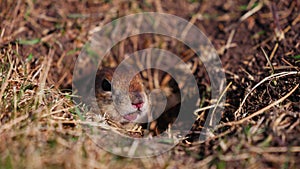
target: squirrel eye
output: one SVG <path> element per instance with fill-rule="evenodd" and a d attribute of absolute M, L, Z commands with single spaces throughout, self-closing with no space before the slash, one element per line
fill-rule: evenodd
<path fill-rule="evenodd" d="M 111 91 L 111 83 L 106 79 L 105 78 L 102 82 L 101 86 L 104 91 Z"/>

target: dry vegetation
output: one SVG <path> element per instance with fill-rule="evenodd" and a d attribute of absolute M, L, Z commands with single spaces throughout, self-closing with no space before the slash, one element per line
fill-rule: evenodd
<path fill-rule="evenodd" d="M 299 168 L 300 162 L 300 56 L 300 0 L 276 1 L 238 1 L 228 0 L 224 2 L 203 1 L 199 2 L 189 1 L 177 2 L 154 0 L 124 2 L 112 1 L 69 0 L 65 1 L 0 0 L 0 136 L 0 168 L 137 168 L 279 168 Z M 212 137 L 203 143 L 197 140 L 204 112 L 200 111 L 192 132 L 171 151 L 156 157 L 137 159 L 120 157 L 106 152 L 92 142 L 86 135 L 81 125 L 80 113 L 83 109 L 72 103 L 71 96 L 72 69 L 82 47 L 90 36 L 92 31 L 121 16 L 144 11 L 153 11 L 170 13 L 185 18 L 194 24 L 206 34 L 215 46 L 222 61 L 229 86 L 227 90 L 226 105 L 220 124 Z M 141 49 L 150 46 L 159 47 L 183 55 L 175 49 L 174 43 L 162 43 L 170 40 L 163 37 L 146 37 L 129 38 L 111 51 L 112 55 L 123 54 L 136 48 Z M 197 75 L 204 99 L 203 106 L 210 104 L 208 84 L 203 71 L 198 71 Z"/>

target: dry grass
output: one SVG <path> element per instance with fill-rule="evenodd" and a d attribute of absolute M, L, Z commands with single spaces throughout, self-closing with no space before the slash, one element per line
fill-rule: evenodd
<path fill-rule="evenodd" d="M 203 3 L 182 1 L 179 5 L 174 3 L 148 0 L 144 4 L 134 0 L 130 3 L 112 1 L 108 3 L 86 1 L 82 2 L 22 1 L 0 1 L 0 106 L 0 168 L 136 168 L 297 168 L 300 164 L 300 81 L 299 42 L 298 42 L 300 23 L 299 14 L 300 6 L 298 1 L 272 3 L 268 1 L 251 1 L 247 3 L 229 0 L 225 3 L 204 1 Z M 140 11 L 159 11 L 178 15 L 189 20 L 210 36 L 220 55 L 229 81 L 225 108 L 221 122 L 216 131 L 212 132 L 208 140 L 199 142 L 198 138 L 205 115 L 210 103 L 207 80 L 203 71 L 197 69 L 197 64 L 192 65 L 197 76 L 202 78 L 199 82 L 203 90 L 202 108 L 196 111 L 197 118 L 192 131 L 180 144 L 170 151 L 157 157 L 138 159 L 123 158 L 109 153 L 97 146 L 85 133 L 79 112 L 85 110 L 72 103 L 70 90 L 73 63 L 81 48 L 92 32 L 91 30 L 97 30 L 104 24 L 118 17 Z M 112 50 L 112 56 L 151 46 L 161 46 L 165 49 L 172 49 L 174 53 L 190 59 L 194 54 L 188 50 L 181 53 L 177 43 L 164 37 L 148 38 L 144 36 L 127 39 Z M 234 8 L 226 4 L 235 4 Z M 245 40 L 244 36 L 252 36 Z M 179 13 L 178 6 L 182 8 Z"/>

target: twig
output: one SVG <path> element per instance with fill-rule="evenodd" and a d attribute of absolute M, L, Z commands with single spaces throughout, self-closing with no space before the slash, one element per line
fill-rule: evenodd
<path fill-rule="evenodd" d="M 272 70 L 272 74 L 274 74 L 275 71 L 273 66 L 268 56 L 265 51 L 262 47 L 260 47 L 266 59 Z"/>
<path fill-rule="evenodd" d="M 225 155 L 219 155 L 220 160 L 227 161 L 236 161 L 245 160 L 249 158 L 250 156 L 251 158 L 251 154 L 247 153 L 241 153 L 237 155 L 236 154 L 232 154 L 228 155 L 229 154 Z"/>
<path fill-rule="evenodd" d="M 234 127 L 233 125 L 231 128 L 225 131 L 224 132 L 212 137 L 207 138 L 209 139 L 203 140 L 199 140 L 198 142 L 194 142 L 190 145 L 193 145 L 190 147 L 193 147 L 201 144 L 205 142 L 208 142 L 212 140 L 215 140 L 222 137 L 227 135 L 236 129 L 235 125 Z"/>
<path fill-rule="evenodd" d="M 258 5 L 243 15 L 239 20 L 241 22 L 245 20 L 252 15 L 260 10 L 263 6 L 263 2 L 260 2 Z"/>
<path fill-rule="evenodd" d="M 233 39 L 234 35 L 236 31 L 234 28 L 233 30 L 231 30 L 230 34 L 225 47 L 225 50 L 229 49 L 231 47 L 231 43 Z"/>
<path fill-rule="evenodd" d="M 283 57 L 282 58 L 283 63 L 284 62 L 298 71 L 300 71 L 300 69 L 292 64 Z"/>
<path fill-rule="evenodd" d="M 2 104 L 2 100 L 3 94 L 8 84 L 8 79 L 10 78 L 12 70 L 13 70 L 14 65 L 14 61 L 12 61 L 12 64 L 11 62 L 10 67 L 7 75 L 4 82 L 3 82 L 1 86 L 0 97 L 0 104 Z"/>
<path fill-rule="evenodd" d="M 37 96 L 35 99 L 35 103 L 42 103 L 42 100 L 44 96 L 44 91 L 46 83 L 46 80 L 48 76 L 48 73 L 50 69 L 52 61 L 53 56 L 55 52 L 54 50 L 50 49 L 49 52 L 48 57 L 46 57 L 46 58 L 43 62 L 44 67 L 43 65 L 42 67 L 46 68 L 45 69 L 44 68 L 40 74 L 39 81 L 39 86 Z M 37 106 L 37 104 L 34 105 Z"/>
<path fill-rule="evenodd" d="M 275 47 L 274 47 L 270 56 L 270 60 L 272 60 L 274 56 L 276 51 L 277 51 L 278 47 L 279 46 L 277 42 L 276 41 Z"/>
<path fill-rule="evenodd" d="M 15 28 L 15 24 L 19 9 L 20 9 L 20 5 L 22 2 L 23 1 L 19 0 L 17 2 L 16 8 L 15 6 L 14 9 L 13 18 L 10 24 L 10 29 L 8 29 L 9 34 L 12 34 L 12 30 L 15 30 L 12 28 Z"/>
<path fill-rule="evenodd" d="M 231 85 L 232 83 L 231 81 L 226 87 L 222 93 L 221 94 L 217 101 L 216 105 L 211 113 L 211 118 L 209 124 L 210 126 L 214 125 L 212 123 L 214 115 L 218 106 L 219 106 L 221 100 Z"/>
<path fill-rule="evenodd" d="M 267 110 L 276 105 L 282 102 L 283 101 L 293 93 L 299 86 L 299 84 L 297 84 L 290 92 L 283 97 L 275 101 L 269 105 L 263 108 L 248 116 L 238 121 L 224 123 L 218 126 L 217 128 L 221 128 L 225 126 L 232 126 L 244 123 L 245 121 L 249 120 L 254 117 L 263 113 Z"/>
<path fill-rule="evenodd" d="M 292 152 L 297 153 L 295 152 L 300 152 L 300 146 L 296 146 L 292 147 L 266 147 L 262 148 L 256 147 L 249 147 L 249 150 L 253 152 L 260 153 L 279 153 Z"/>
<path fill-rule="evenodd" d="M 194 115 L 199 115 L 197 113 L 207 110 L 213 108 L 217 106 L 218 105 L 214 104 L 212 105 L 211 105 L 197 109 L 194 111 Z M 230 105 L 225 103 L 224 107 L 225 106 L 229 106 Z"/>
<path fill-rule="evenodd" d="M 11 128 L 15 125 L 19 123 L 24 120 L 26 120 L 29 116 L 29 114 L 26 114 L 24 115 L 14 119 L 8 123 L 5 124 L 0 127 L 0 133 L 1 133 L 6 130 Z"/>
<path fill-rule="evenodd" d="M 157 11 L 161 13 L 163 13 L 163 10 L 161 4 L 161 0 L 155 0 L 154 2 L 156 6 Z"/>
<path fill-rule="evenodd" d="M 300 73 L 296 71 L 291 71 L 293 72 L 282 72 L 271 75 L 267 77 L 266 77 L 253 87 L 244 98 L 240 105 L 240 106 L 236 112 L 233 114 L 237 115 L 237 113 L 239 113 L 241 111 L 242 107 L 244 104 L 249 95 L 260 85 L 266 81 L 273 78 L 277 77 L 277 78 L 286 76 L 290 75 L 294 75 Z"/>
<path fill-rule="evenodd" d="M 77 106 L 73 106 L 63 109 L 57 110 L 47 114 L 45 114 L 41 116 L 42 118 L 52 115 L 65 111 L 69 111 L 69 110 L 74 108 Z"/>
<path fill-rule="evenodd" d="M 297 67 L 293 66 L 274 66 L 274 70 L 278 70 L 287 69 L 297 69 Z M 271 67 L 265 66 L 262 68 L 267 69 L 273 69 Z"/>
<path fill-rule="evenodd" d="M 213 155 L 211 155 L 209 156 L 195 164 L 195 166 L 198 166 L 200 168 L 206 168 L 204 167 L 208 166 L 209 162 L 210 164 L 212 160 L 213 161 L 215 158 L 215 156 Z"/>
<path fill-rule="evenodd" d="M 188 32 L 197 20 L 199 15 L 198 12 L 196 15 L 192 16 L 192 17 L 189 22 L 184 29 L 181 34 L 181 38 L 183 38 L 183 40 L 186 36 Z"/>
<path fill-rule="evenodd" d="M 274 2 L 272 2 L 271 7 L 272 14 L 274 19 L 274 22 L 276 26 L 274 31 L 275 33 L 276 38 L 280 41 L 285 38 L 284 33 L 281 28 L 279 21 L 279 18 L 276 6 Z"/>

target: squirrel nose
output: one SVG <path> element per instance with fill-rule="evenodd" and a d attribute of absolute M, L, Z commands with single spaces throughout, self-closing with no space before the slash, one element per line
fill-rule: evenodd
<path fill-rule="evenodd" d="M 132 103 L 132 106 L 137 109 L 139 109 L 143 106 L 144 102 L 140 102 L 138 103 Z"/>
<path fill-rule="evenodd" d="M 140 92 L 131 92 L 131 96 L 130 100 L 131 98 L 131 102 L 132 106 L 136 109 L 139 109 L 143 107 L 144 101 L 143 97 Z"/>

